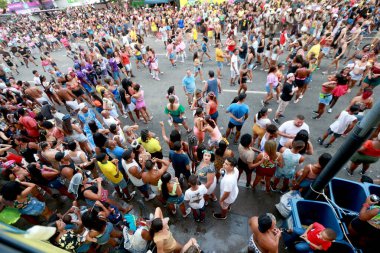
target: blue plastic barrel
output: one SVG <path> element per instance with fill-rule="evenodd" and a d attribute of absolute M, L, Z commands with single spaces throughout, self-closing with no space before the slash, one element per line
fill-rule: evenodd
<path fill-rule="evenodd" d="M 319 223 L 326 227 L 333 229 L 337 235 L 336 241 L 340 241 L 343 240 L 343 233 L 340 226 L 338 221 L 331 206 L 324 202 L 305 200 L 293 200 L 292 198 L 291 202 L 293 222 L 295 227 L 299 228 L 303 227 L 305 228 L 315 222 Z"/>
<path fill-rule="evenodd" d="M 329 190 L 330 198 L 332 202 L 344 210 L 350 212 L 359 213 L 362 207 L 362 205 L 365 201 L 368 195 L 364 186 L 360 183 L 339 178 L 333 178 L 329 184 Z"/>
<path fill-rule="evenodd" d="M 368 183 L 364 183 L 364 185 L 367 190 L 369 195 L 374 194 L 380 197 L 380 185 L 377 185 Z"/>

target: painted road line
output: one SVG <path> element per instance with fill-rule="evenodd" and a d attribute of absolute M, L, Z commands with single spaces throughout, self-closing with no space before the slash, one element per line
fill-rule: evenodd
<path fill-rule="evenodd" d="M 263 91 L 247 91 L 244 93 L 253 94 L 267 94 L 267 92 Z M 223 89 L 222 92 L 237 93 L 237 90 L 233 90 Z"/>

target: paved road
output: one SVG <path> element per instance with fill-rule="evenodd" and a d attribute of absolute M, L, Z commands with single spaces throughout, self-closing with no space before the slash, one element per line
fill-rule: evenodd
<path fill-rule="evenodd" d="M 183 223 L 182 218 L 170 216 L 172 223 L 172 230 L 176 238 L 183 243 L 192 236 L 197 238 L 205 252 L 239 252 L 245 248 L 250 234 L 247 222 L 249 217 L 266 212 L 275 212 L 274 204 L 279 200 L 279 194 L 267 195 L 259 189 L 255 191 L 240 186 L 240 194 L 227 221 L 217 221 L 211 218 L 211 212 L 218 209 L 217 203 L 212 203 L 207 209 L 207 221 L 203 224 L 194 224 L 190 217 Z M 164 72 L 160 77 L 161 81 L 152 80 L 147 70 L 138 71 L 134 69 L 136 77 L 134 81 L 142 85 L 144 91 L 148 109 L 154 116 L 153 122 L 147 125 L 139 124 L 143 128 L 147 127 L 161 137 L 160 128 L 158 122 L 164 120 L 167 132 L 171 130 L 167 123 L 167 117 L 164 113 L 164 108 L 167 102 L 165 98 L 167 88 L 174 84 L 176 88 L 176 93 L 179 97 L 182 104 L 186 104 L 186 100 L 181 83 L 187 69 L 193 69 L 192 60 L 192 55 L 188 55 L 185 63 L 178 63 L 176 68 L 172 68 L 166 58 L 162 42 L 148 37 L 146 45 L 153 46 L 158 56 L 160 69 Z M 284 120 L 291 120 L 296 114 L 303 114 L 306 118 L 306 123 L 310 126 L 311 138 L 315 151 L 313 156 L 307 156 L 305 163 L 314 162 L 321 153 L 329 152 L 333 155 L 343 142 L 344 138 L 338 139 L 330 148 L 326 149 L 315 142 L 334 120 L 335 116 L 344 109 L 357 91 L 357 87 L 349 94 L 340 99 L 331 114 L 325 114 L 319 121 L 311 119 L 312 111 L 316 109 L 321 84 L 327 79 L 321 74 L 331 60 L 324 60 L 320 70 L 313 74 L 313 82 L 309 85 L 309 89 L 303 99 L 297 104 L 291 103 L 286 111 Z M 255 69 L 253 83 L 248 84 L 249 90 L 246 102 L 250 106 L 251 113 L 243 128 L 241 133 L 252 133 L 253 116 L 262 107 L 260 102 L 265 92 L 266 72 Z M 223 132 L 225 131 L 229 118 L 223 112 L 236 94 L 236 87 L 229 87 L 229 80 L 225 78 L 222 82 L 223 93 L 219 96 L 219 103 L 225 106 L 219 108 L 219 126 L 224 127 Z M 60 69 L 65 72 L 72 66 L 72 61 L 65 56 L 64 49 L 52 53 Z M 21 73 L 17 78 L 24 80 L 33 80 L 32 70 L 36 69 L 43 73 L 42 67 L 27 69 L 23 67 L 19 69 Z M 216 70 L 216 62 L 206 62 L 203 67 L 204 74 L 211 70 Z M 372 166 L 368 174 L 374 177 L 380 178 L 378 169 L 379 163 Z M 188 123 L 192 126 L 192 114 L 188 109 L 186 113 Z M 223 72 L 224 78 L 229 76 L 229 66 L 225 66 Z M 275 111 L 278 103 L 272 101 L 269 106 Z M 144 211 L 153 211 L 153 205 L 149 203 Z M 347 174 L 342 170 L 337 176 L 347 178 Z M 197 88 L 202 88 L 203 84 L 197 78 Z M 380 94 L 380 90 L 376 89 L 374 97 L 378 98 Z M 165 156 L 168 154 L 167 146 L 163 144 Z M 128 119 L 122 119 L 127 125 L 132 122 Z M 357 181 L 360 175 L 356 174 L 352 179 Z M 279 60 L 284 59 L 284 54 Z M 236 151 L 236 146 L 231 147 Z M 273 112 L 270 118 L 274 118 Z M 212 48 L 212 55 L 215 55 Z"/>

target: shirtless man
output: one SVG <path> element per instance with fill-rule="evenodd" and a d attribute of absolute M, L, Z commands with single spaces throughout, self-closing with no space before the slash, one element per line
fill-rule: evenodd
<path fill-rule="evenodd" d="M 79 111 L 79 105 L 75 95 L 72 92 L 72 91 L 66 88 L 61 87 L 59 84 L 55 84 L 53 87 L 55 92 L 60 100 L 62 100 L 66 106 L 70 109 L 74 111 Z"/>
<path fill-rule="evenodd" d="M 158 182 L 163 174 L 168 170 L 170 162 L 166 160 L 153 158 L 152 160 L 147 160 L 145 163 L 145 169 L 147 170 L 142 173 L 142 179 L 145 184 L 150 184 L 151 188 L 154 193 L 158 194 L 158 187 L 157 189 Z M 157 163 L 161 163 L 162 165 L 161 169 L 154 165 Z"/>
<path fill-rule="evenodd" d="M 220 22 L 216 23 L 214 28 L 215 32 L 215 45 L 219 42 L 221 41 L 221 32 L 222 28 Z"/>
<path fill-rule="evenodd" d="M 51 104 L 49 100 L 47 98 L 43 97 L 44 92 L 38 87 L 36 86 L 32 86 L 27 82 L 25 82 L 24 87 L 24 94 L 29 96 L 31 98 L 41 106 L 44 101 L 46 101 L 50 104 Z"/>
<path fill-rule="evenodd" d="M 259 216 L 259 217 L 255 216 L 249 219 L 249 224 L 252 234 L 249 240 L 248 251 L 251 252 L 259 252 L 274 253 L 278 253 L 279 242 L 281 235 L 281 231 L 276 226 L 276 220 L 273 214 L 267 213 Z"/>

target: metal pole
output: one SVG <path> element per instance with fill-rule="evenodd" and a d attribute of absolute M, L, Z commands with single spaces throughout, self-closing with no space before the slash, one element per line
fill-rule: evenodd
<path fill-rule="evenodd" d="M 374 130 L 380 123 L 380 100 L 378 100 L 374 106 L 355 127 L 335 154 L 311 186 L 316 192 L 321 192 L 335 175 L 339 172 L 344 165 L 348 162 L 351 157 L 362 145 L 371 135 Z M 315 199 L 319 195 L 309 188 L 308 191 L 305 195 L 305 199 Z"/>

